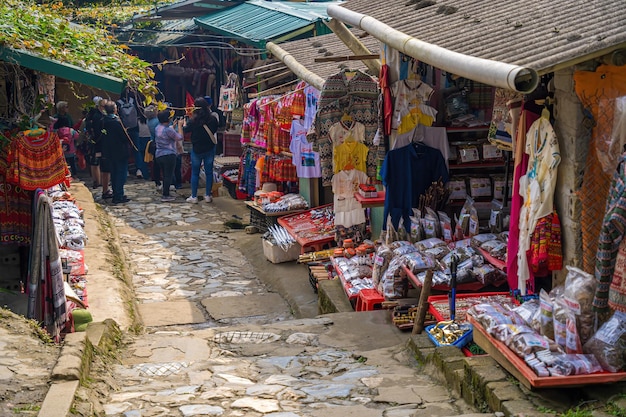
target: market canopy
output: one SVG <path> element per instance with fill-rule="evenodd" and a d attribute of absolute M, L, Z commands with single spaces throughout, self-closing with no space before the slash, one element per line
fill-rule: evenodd
<path fill-rule="evenodd" d="M 267 41 L 280 42 L 290 39 L 296 39 L 330 33 L 330 31 L 322 21 L 330 19 L 326 13 L 326 7 L 330 4 L 341 4 L 341 2 L 270 2 L 258 0 L 251 0 L 242 4 L 208 15 L 196 18 L 195 22 L 199 26 L 222 35 L 236 39 L 264 50 Z"/>
<path fill-rule="evenodd" d="M 125 84 L 124 80 L 104 74 L 96 73 L 71 64 L 61 62 L 24 50 L 18 50 L 7 47 L 0 47 L 0 61 L 16 64 L 30 69 L 49 74 L 65 79 L 114 93 L 118 93 L 123 90 Z"/>
<path fill-rule="evenodd" d="M 599 57 L 621 48 L 626 48 L 626 8 L 623 1 L 599 0 L 593 2 L 592 8 L 589 3 L 576 0 L 554 0 L 542 2 L 522 0 L 479 2 L 472 0 L 449 0 L 445 2 L 423 1 L 387 0 L 384 7 L 372 7 L 372 0 L 350 0 L 340 6 L 348 10 L 368 16 L 394 29 L 427 43 L 464 55 L 531 68 L 541 75 Z"/>

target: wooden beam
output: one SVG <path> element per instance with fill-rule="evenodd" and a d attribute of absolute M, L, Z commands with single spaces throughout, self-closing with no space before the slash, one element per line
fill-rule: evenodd
<path fill-rule="evenodd" d="M 269 52 L 273 54 L 276 58 L 283 62 L 296 76 L 305 81 L 314 87 L 321 91 L 324 84 L 325 80 L 302 65 L 291 55 L 277 45 L 272 42 L 269 42 L 265 45 Z"/>
<path fill-rule="evenodd" d="M 244 89 L 247 89 L 254 86 L 257 86 L 262 83 L 277 79 L 293 74 L 292 71 L 288 70 L 284 72 L 267 78 L 263 78 L 263 79 L 255 83 L 249 84 L 241 87 Z"/>
<path fill-rule="evenodd" d="M 378 59 L 379 55 L 377 54 L 368 54 L 364 55 L 340 56 L 332 56 L 320 58 L 315 58 L 313 62 L 331 62 L 352 61 L 357 61 L 355 60 L 362 61 L 368 59 Z"/>
<path fill-rule="evenodd" d="M 344 23 L 334 18 L 327 22 L 324 22 L 351 51 L 356 55 L 372 55 L 371 51 L 348 29 Z M 376 59 L 364 59 L 362 61 L 373 74 L 379 74 L 381 65 L 380 60 L 375 58 Z"/>
<path fill-rule="evenodd" d="M 275 61 L 277 62 L 272 62 L 261 66 L 248 69 L 242 71 L 242 73 L 246 74 L 247 73 L 252 72 L 263 69 L 272 67 L 277 65 L 281 65 L 284 64 L 280 61 Z"/>

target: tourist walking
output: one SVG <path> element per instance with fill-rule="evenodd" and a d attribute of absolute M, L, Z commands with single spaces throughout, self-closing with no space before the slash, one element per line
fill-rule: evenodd
<path fill-rule="evenodd" d="M 192 145 L 191 156 L 191 196 L 187 198 L 187 202 L 198 203 L 197 191 L 198 192 L 200 168 L 204 164 L 205 179 L 205 188 L 204 201 L 208 203 L 212 201 L 213 169 L 216 147 L 216 134 L 219 123 L 218 115 L 211 111 L 210 105 L 204 98 L 200 97 L 195 99 L 194 104 L 195 109 L 183 128 L 184 132 L 190 132 Z"/>
<path fill-rule="evenodd" d="M 159 124 L 155 130 L 155 135 L 156 151 L 155 158 L 161 169 L 163 182 L 161 201 L 166 202 L 175 201 L 175 196 L 170 196 L 170 186 L 173 179 L 177 156 L 177 141 L 181 146 L 183 141 L 182 130 L 182 120 L 177 120 L 173 128 L 171 124 L 172 113 L 170 109 L 166 109 L 158 113 Z"/>
<path fill-rule="evenodd" d="M 117 108 L 115 103 L 111 101 L 107 101 L 104 106 L 105 114 L 103 125 L 102 148 L 103 158 L 109 165 L 111 177 L 112 197 L 112 203 L 116 204 L 125 203 L 130 201 L 124 194 L 124 187 L 128 173 L 128 166 L 130 139 L 117 114 Z"/>

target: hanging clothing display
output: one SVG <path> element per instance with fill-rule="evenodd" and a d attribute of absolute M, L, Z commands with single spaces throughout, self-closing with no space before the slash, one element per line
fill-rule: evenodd
<path fill-rule="evenodd" d="M 34 190 L 38 188 L 49 188 L 64 182 L 69 175 L 69 171 L 58 135 L 53 132 L 49 132 L 42 129 L 22 131 L 14 137 L 9 147 L 7 158 L 8 163 L 6 177 L 7 182 L 20 186 L 24 190 Z"/>
<path fill-rule="evenodd" d="M 33 192 L 25 190 L 18 186 L 7 182 L 4 174 L 7 169 L 7 148 L 5 147 L 0 149 L 0 244 L 5 245 L 9 245 L 28 246 L 31 241 L 32 227 L 32 204 Z"/>
<path fill-rule="evenodd" d="M 361 123 L 365 126 L 365 135 L 363 143 L 369 150 L 366 162 L 368 176 L 374 178 L 376 174 L 378 155 L 378 146 L 373 145 L 374 137 L 378 127 L 378 100 L 379 94 L 378 83 L 370 76 L 361 71 L 345 69 L 327 78 L 322 89 L 318 103 L 318 107 L 313 126 L 313 130 L 307 139 L 315 143 L 319 151 L 320 155 L 322 174 L 322 185 L 331 186 L 333 171 L 333 145 L 329 135 L 329 130 L 335 123 L 339 122 L 344 114 L 348 113 L 354 121 Z"/>
<path fill-rule="evenodd" d="M 520 193 L 524 200 L 520 213 L 519 226 L 520 235 L 519 240 L 519 249 L 517 253 L 518 263 L 518 287 L 522 293 L 526 295 L 526 283 L 530 277 L 527 252 L 530 248 L 531 235 L 535 230 L 537 223 L 540 219 L 549 215 L 553 212 L 553 203 L 557 177 L 557 169 L 561 160 L 558 141 L 550 120 L 541 116 L 530 128 L 526 137 L 526 146 L 525 153 L 529 155 L 528 169 L 525 175 L 520 178 Z"/>
<path fill-rule="evenodd" d="M 63 274 L 59 250 L 60 243 L 55 228 L 52 213 L 51 201 L 44 191 L 40 189 L 35 192 L 33 212 L 34 216 L 33 236 L 29 262 L 28 293 L 28 318 L 42 321 L 49 334 L 56 340 L 60 340 L 61 329 L 65 324 L 67 317 L 66 303 Z"/>
<path fill-rule="evenodd" d="M 294 119 L 291 126 L 291 141 L 289 150 L 292 154 L 292 162 L 296 169 L 298 178 L 320 178 L 321 172 L 319 154 L 313 150 L 313 145 L 306 140 L 307 127 L 306 129 L 304 119 Z"/>
<path fill-rule="evenodd" d="M 520 193 L 519 179 L 527 172 L 529 155 L 525 153 L 526 143 L 526 136 L 529 128 L 539 117 L 539 115 L 523 108 L 518 122 L 518 126 L 516 130 L 517 134 L 515 141 L 516 146 L 515 150 L 514 161 L 512 190 L 509 233 L 509 237 L 507 245 L 507 253 L 512 255 L 507 257 L 507 273 L 509 289 L 518 289 L 518 281 L 517 276 L 518 266 L 517 257 L 513 255 L 519 252 L 519 219 L 521 207 L 524 201 Z M 532 288 L 534 282 L 531 270 L 527 283 L 527 287 Z"/>
<path fill-rule="evenodd" d="M 334 196 L 334 203 L 333 207 L 335 215 L 335 225 L 340 225 L 347 228 L 357 224 L 365 223 L 366 220 L 363 207 L 356 199 L 354 195 L 358 190 L 359 184 L 366 183 L 368 178 L 365 173 L 356 169 L 351 169 L 338 172 L 333 176 L 332 185 L 332 189 Z"/>
<path fill-rule="evenodd" d="M 349 137 L 363 144 L 365 137 L 365 127 L 362 123 L 351 121 L 344 121 L 342 120 L 332 125 L 329 131 L 329 136 L 333 146 L 336 147 L 344 143 L 347 137 Z"/>
<path fill-rule="evenodd" d="M 320 94 L 319 90 L 314 87 L 308 84 L 303 90 L 305 97 L 304 127 L 308 130 L 312 126 L 318 106 L 318 102 Z"/>
<path fill-rule="evenodd" d="M 335 147 L 333 151 L 333 171 L 335 174 L 342 170 L 350 170 L 354 169 L 365 172 L 367 168 L 366 162 L 369 149 L 366 146 L 350 137 L 349 137 L 340 145 Z"/>
<path fill-rule="evenodd" d="M 393 227 L 397 229 L 402 218 L 405 229 L 410 232 L 410 218 L 413 214 L 412 209 L 418 207 L 420 195 L 424 194 L 431 184 L 441 179 L 444 184 L 448 182 L 449 176 L 443 156 L 438 150 L 420 143 L 414 143 L 405 147 L 389 151 L 382 165 L 381 174 L 386 191 L 385 196 L 383 230 L 386 230 L 386 222 L 390 216 Z"/>
<path fill-rule="evenodd" d="M 626 311 L 626 283 L 624 279 L 626 269 L 625 254 L 619 255 L 626 230 L 626 152 L 621 157 L 617 169 L 614 174 L 610 185 L 608 198 L 606 204 L 606 209 L 601 228 L 596 259 L 595 276 L 598 283 L 593 303 L 594 310 L 605 312 L 609 306 L 615 310 Z M 619 265 L 616 261 L 617 257 L 621 261 Z"/>

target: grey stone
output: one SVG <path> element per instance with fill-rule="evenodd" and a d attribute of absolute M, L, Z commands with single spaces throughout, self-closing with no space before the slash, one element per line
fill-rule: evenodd
<path fill-rule="evenodd" d="M 180 412 L 186 417 L 189 416 L 189 417 L 201 415 L 216 415 L 218 416 L 224 414 L 224 409 L 218 406 L 206 405 L 195 404 L 193 405 L 186 405 L 179 407 Z"/>

